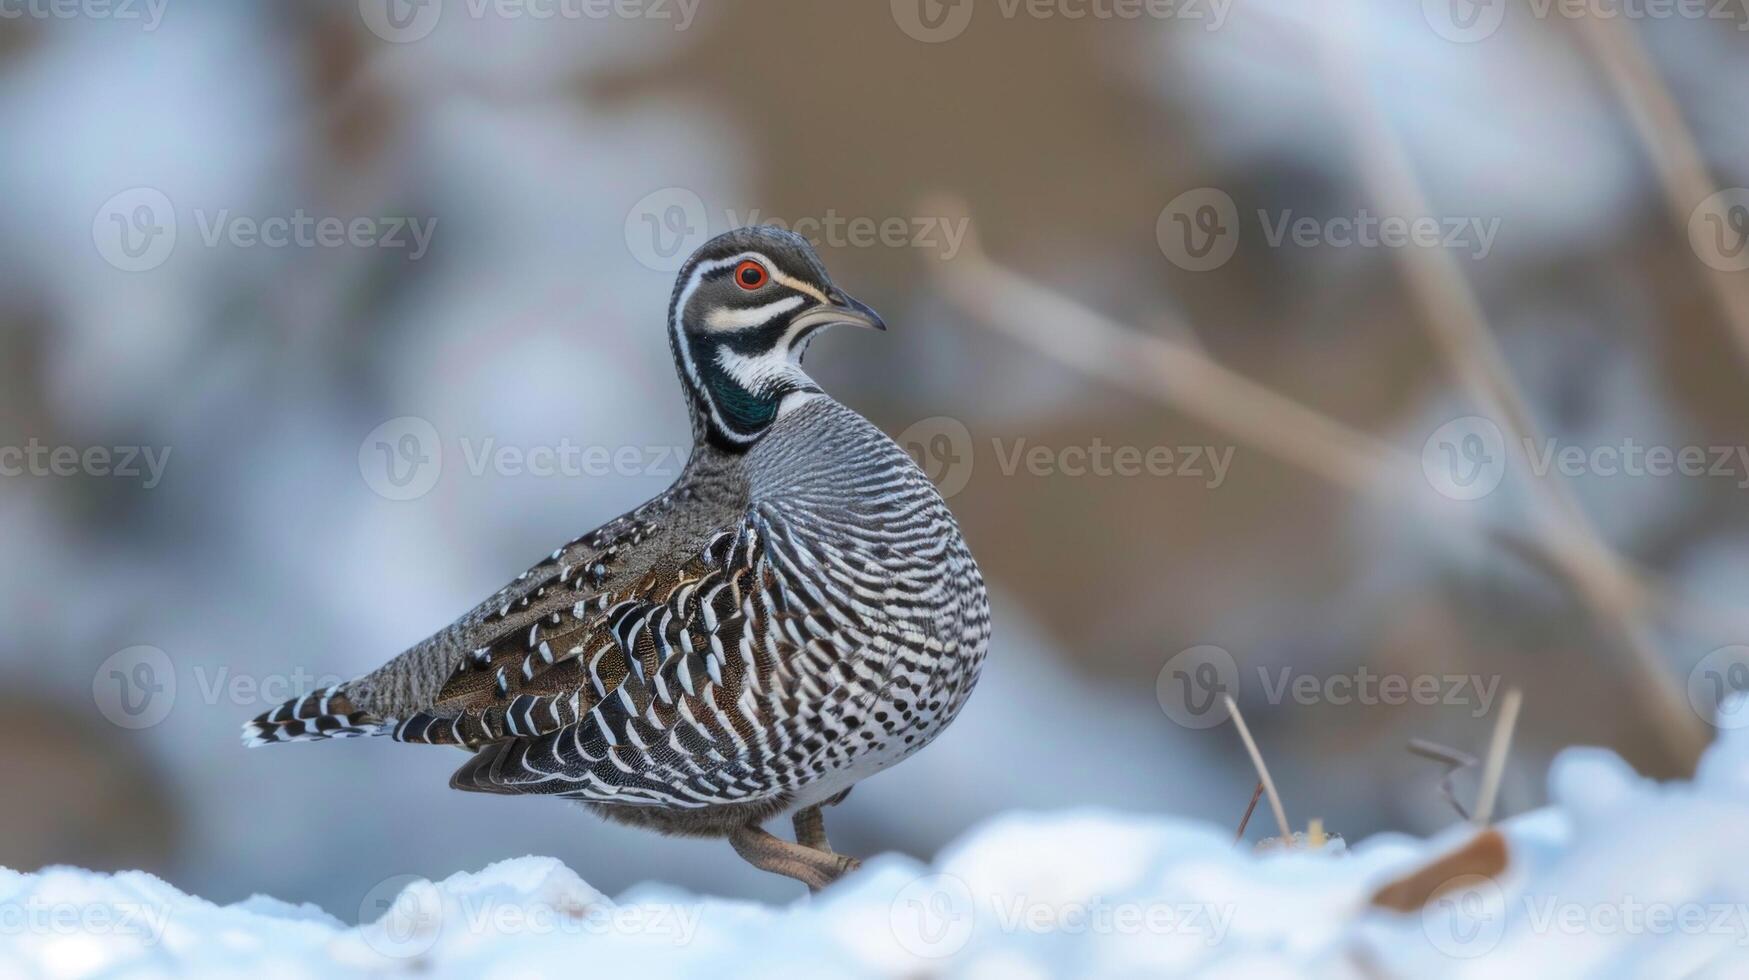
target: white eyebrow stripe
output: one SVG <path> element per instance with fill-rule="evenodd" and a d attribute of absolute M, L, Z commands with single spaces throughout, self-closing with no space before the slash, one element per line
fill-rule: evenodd
<path fill-rule="evenodd" d="M 823 304 L 830 304 L 829 298 L 821 291 L 807 282 L 790 276 L 777 269 L 770 259 L 757 251 L 746 251 L 730 257 L 700 264 L 695 270 L 685 291 L 687 298 L 701 280 L 711 273 L 736 266 L 749 259 L 758 261 L 766 270 L 773 281 L 805 294 Z"/>
<path fill-rule="evenodd" d="M 779 273 L 767 257 L 758 251 L 748 250 L 730 257 L 700 263 L 693 271 L 671 307 L 668 325 L 691 390 L 699 395 L 712 423 L 725 438 L 740 444 L 747 444 L 757 437 L 740 434 L 727 423 L 709 390 L 704 387 L 691 345 L 686 336 L 681 322 L 694 295 L 706 276 L 721 269 L 730 268 L 747 259 L 757 259 L 781 284 L 810 295 L 823 303 L 829 302 L 821 292 L 804 283 Z M 748 375 L 756 373 L 751 366 L 742 364 L 724 365 L 718 363 L 733 373 L 737 370 Z"/>
<path fill-rule="evenodd" d="M 712 309 L 707 316 L 706 326 L 713 330 L 738 330 L 762 325 L 783 314 L 800 307 L 805 301 L 801 296 L 791 296 L 756 307 L 737 309 L 720 308 Z"/>
<path fill-rule="evenodd" d="M 822 304 L 830 305 L 830 301 L 822 292 L 805 282 L 786 275 L 773 268 L 768 268 L 768 272 L 773 280 L 792 289 L 807 294 Z"/>
<path fill-rule="evenodd" d="M 747 259 L 758 259 L 763 264 L 768 264 L 768 260 L 758 253 L 749 251 L 725 258 L 701 263 L 695 270 L 693 275 L 689 281 L 689 286 L 696 286 L 698 282 L 711 273 L 734 266 Z"/>

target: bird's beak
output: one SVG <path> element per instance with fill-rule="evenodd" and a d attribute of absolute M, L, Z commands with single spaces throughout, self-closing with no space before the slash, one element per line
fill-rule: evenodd
<path fill-rule="evenodd" d="M 805 328 L 821 327 L 839 325 L 849 325 L 883 331 L 888 330 L 884 321 L 873 309 L 838 290 L 831 293 L 832 302 L 818 305 L 799 314 L 793 322 Z"/>

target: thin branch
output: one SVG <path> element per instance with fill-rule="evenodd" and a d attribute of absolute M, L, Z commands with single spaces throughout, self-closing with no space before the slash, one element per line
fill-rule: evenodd
<path fill-rule="evenodd" d="M 1394 491 L 1404 480 L 1419 481 L 1418 463 L 1390 446 L 1217 364 L 1202 350 L 1123 326 L 989 259 L 970 233 L 958 258 L 929 265 L 945 298 L 967 312 L 973 322 L 1016 339 L 1058 362 L 1174 408 L 1260 450 L 1341 487 L 1419 513 L 1420 500 L 1412 495 Z M 1655 575 L 1568 528 L 1565 522 L 1541 520 L 1533 537 L 1492 524 L 1484 512 L 1463 508 L 1444 515 L 1477 527 L 1480 533 L 1531 561 L 1565 584 L 1601 621 L 1622 631 L 1637 671 L 1651 674 L 1657 694 L 1649 708 L 1666 736 L 1678 764 L 1686 767 L 1697 755 L 1705 735 L 1670 681 L 1643 619 L 1656 613 L 1692 626 L 1711 625 L 1724 632 L 1749 627 L 1749 612 L 1677 593 Z M 963 204 L 947 200 L 929 202 L 926 213 L 965 215 Z"/>
<path fill-rule="evenodd" d="M 970 236 L 955 261 L 934 264 L 943 292 L 961 307 L 975 312 L 978 320 L 1013 336 L 1052 359 L 1145 396 L 1162 398 L 1183 412 L 1338 485 L 1370 496 L 1384 492 L 1393 481 L 1378 479 L 1381 473 L 1413 474 L 1419 463 L 1379 440 L 1345 426 L 1215 362 L 1197 348 L 1119 326 L 1072 301 L 986 259 Z M 946 202 L 932 206 L 944 213 L 961 213 Z M 1171 332 L 1188 337 L 1188 329 L 1179 325 Z"/>
<path fill-rule="evenodd" d="M 1491 821 L 1515 726 L 1522 703 L 1522 692 L 1517 688 L 1511 688 L 1506 692 L 1490 743 L 1475 814 L 1472 819 L 1477 826 L 1486 827 Z"/>
<path fill-rule="evenodd" d="M 1411 296 L 1443 357 L 1480 409 L 1506 429 L 1506 449 L 1535 492 L 1530 509 L 1541 537 L 1548 543 L 1578 595 L 1599 621 L 1611 625 L 1628 653 L 1628 666 L 1646 693 L 1646 709 L 1672 761 L 1681 769 L 1691 765 L 1707 742 L 1704 726 L 1688 705 L 1649 629 L 1622 589 L 1627 579 L 1619 559 L 1579 506 L 1569 485 L 1543 475 L 1531 463 L 1528 446 L 1543 444 L 1529 404 L 1515 382 L 1504 355 L 1490 329 L 1478 297 L 1447 249 L 1404 248 L 1393 250 Z M 1355 58 L 1326 33 L 1322 50 L 1335 91 L 1333 101 L 1348 111 L 1357 146 L 1355 156 L 1372 197 L 1387 214 L 1428 215 L 1433 213 L 1401 140 L 1389 124 Z"/>
<path fill-rule="evenodd" d="M 1251 759 L 1267 794 L 1279 829 L 1284 846 L 1292 846 L 1294 837 L 1279 796 L 1256 743 L 1248 729 L 1235 701 L 1229 694 L 1224 699 L 1235 725 Z"/>
<path fill-rule="evenodd" d="M 1623 105 L 1656 170 L 1671 216 L 1685 239 L 1693 210 L 1720 190 L 1708 170 L 1703 155 L 1676 102 L 1627 20 L 1586 15 L 1571 19 L 1585 49 L 1602 70 L 1617 98 Z M 1696 267 L 1719 309 L 1728 321 L 1738 355 L 1749 368 L 1749 280 L 1696 263 Z"/>
<path fill-rule="evenodd" d="M 1468 821 L 1471 815 L 1457 797 L 1455 787 L 1455 775 L 1478 764 L 1478 759 L 1465 753 L 1421 739 L 1411 739 L 1407 748 L 1411 753 L 1443 764 L 1446 768 L 1439 784 L 1441 795 L 1463 820 Z"/>
<path fill-rule="evenodd" d="M 1242 842 L 1244 833 L 1260 799 L 1264 791 L 1264 784 L 1260 779 L 1238 826 L 1235 836 L 1235 844 Z"/>

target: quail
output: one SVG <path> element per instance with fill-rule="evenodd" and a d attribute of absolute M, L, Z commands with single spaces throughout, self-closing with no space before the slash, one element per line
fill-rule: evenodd
<path fill-rule="evenodd" d="M 757 227 L 734 230 L 702 245 L 681 268 L 669 303 L 668 338 L 691 415 L 693 449 L 677 482 L 652 500 L 561 547 L 458 621 L 362 677 L 288 701 L 243 726 L 246 745 L 384 735 L 401 742 L 458 746 L 471 754 L 450 780 L 457 790 L 504 794 L 545 794 L 581 801 L 605 818 L 670 834 L 724 838 L 751 864 L 820 889 L 859 865 L 829 845 L 820 808 L 840 802 L 853 785 L 924 748 L 955 718 L 976 683 L 992 629 L 985 585 L 952 513 L 910 456 L 862 416 L 826 395 L 801 367 L 809 342 L 825 328 L 841 324 L 886 330 L 879 315 L 835 286 L 808 241 L 783 229 Z M 793 819 L 794 843 L 771 834 L 762 825 L 786 813 Z"/>

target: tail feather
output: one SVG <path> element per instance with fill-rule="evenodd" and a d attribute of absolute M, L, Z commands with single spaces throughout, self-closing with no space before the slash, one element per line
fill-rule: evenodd
<path fill-rule="evenodd" d="M 355 706 L 345 690 L 346 685 L 337 685 L 286 702 L 244 724 L 242 734 L 244 745 L 249 747 L 282 742 L 311 741 L 333 738 L 365 737 L 390 733 L 396 724 L 394 719 L 383 718 Z"/>

